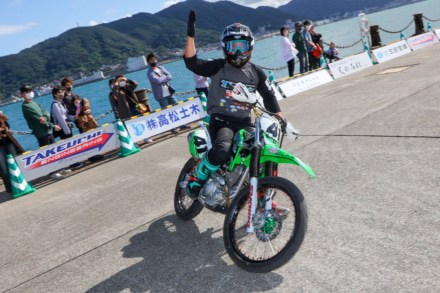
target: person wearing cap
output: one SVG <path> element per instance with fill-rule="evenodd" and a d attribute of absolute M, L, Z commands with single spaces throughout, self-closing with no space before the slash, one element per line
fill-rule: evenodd
<path fill-rule="evenodd" d="M 49 112 L 45 109 L 38 103 L 33 101 L 34 95 L 33 89 L 28 85 L 23 85 L 20 89 L 21 95 L 24 99 L 22 106 L 22 111 L 29 128 L 32 130 L 32 133 L 37 139 L 40 147 L 49 145 L 55 142 L 53 134 L 54 129 L 58 131 L 61 130 L 61 127 L 50 122 L 50 116 Z M 51 178 L 55 180 L 63 179 L 65 177 L 63 175 L 57 172 L 53 172 L 55 173 L 51 173 Z"/>
<path fill-rule="evenodd" d="M 299 61 L 300 65 L 300 73 L 302 74 L 306 72 L 308 72 L 308 55 L 307 51 L 306 44 L 302 30 L 303 26 L 301 22 L 296 22 L 295 25 L 295 32 L 292 37 L 292 40 L 295 45 L 295 47 L 298 51 L 297 57 Z"/>

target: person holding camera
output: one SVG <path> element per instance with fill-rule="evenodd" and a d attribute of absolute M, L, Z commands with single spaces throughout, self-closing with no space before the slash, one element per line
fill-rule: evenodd
<path fill-rule="evenodd" d="M 123 119 L 128 119 L 133 116 L 140 114 L 136 109 L 138 106 L 138 104 L 141 104 L 135 93 L 135 89 L 137 88 L 138 84 L 137 82 L 126 78 L 123 74 L 115 76 L 113 85 L 110 84 L 112 90 L 109 97 L 112 108 L 115 112 L 115 116 L 122 120 Z M 149 138 L 144 139 L 144 143 L 151 143 L 153 140 Z"/>
<path fill-rule="evenodd" d="M 121 119 L 127 119 L 138 114 L 135 106 L 140 103 L 134 91 L 139 84 L 135 81 L 127 79 L 124 75 L 120 74 L 115 77 L 113 86 L 112 87 L 112 91 L 113 99 L 112 108 L 117 109 L 118 117 Z"/>

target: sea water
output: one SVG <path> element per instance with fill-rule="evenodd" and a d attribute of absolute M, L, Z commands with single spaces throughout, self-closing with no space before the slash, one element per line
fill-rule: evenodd
<path fill-rule="evenodd" d="M 383 11 L 368 15 L 370 25 L 377 25 L 389 31 L 399 31 L 410 23 L 415 13 L 421 13 L 429 19 L 440 19 L 440 0 L 428 0 Z M 338 46 L 348 46 L 358 41 L 361 37 L 357 18 L 353 18 L 316 27 L 315 30 L 323 35 L 323 40 L 327 43 L 334 42 Z M 109 98 L 109 89 L 108 80 L 104 80 L 82 86 L 74 87 L 73 91 L 81 96 L 86 98 L 90 101 L 92 113 L 96 118 L 111 109 Z M 281 59 L 279 35 L 255 42 L 252 62 L 263 67 L 275 69 L 287 66 Z M 192 73 L 185 66 L 182 60 L 163 65 L 174 77 L 171 82 L 177 93 L 193 91 L 195 86 Z M 16 131 L 30 132 L 21 110 L 22 102 L 14 103 L 0 108 L 9 119 L 10 129 Z M 126 78 L 138 81 L 138 89 L 145 88 L 152 89 L 145 70 L 126 74 Z M 32 135 L 22 135 L 16 134 L 15 137 L 26 151 L 38 148 L 37 139 Z M 364 46 L 362 42 L 349 48 L 339 49 L 341 57 L 363 52 Z M 380 31 L 381 41 L 385 44 L 399 40 L 400 34 L 391 34 Z M 51 95 L 46 95 L 34 99 L 50 112 L 50 106 L 53 99 Z M 218 50 L 202 54 L 198 57 L 206 59 L 223 57 L 222 51 Z M 97 121 L 101 125 L 115 121 L 113 112 Z M 288 76 L 287 69 L 272 70 L 276 78 L 282 78 Z M 154 100 L 153 94 L 149 93 L 148 97 L 153 110 L 160 108 L 158 102 Z M 404 32 L 406 38 L 415 33 L 415 25 L 411 24 Z M 196 94 L 174 96 L 180 101 L 188 99 Z M 440 27 L 440 23 L 430 23 L 433 28 Z M 299 70 L 298 64 L 296 64 L 295 73 Z M 427 20 L 424 20 L 425 30 L 427 26 Z M 79 133 L 75 129 L 74 134 Z"/>

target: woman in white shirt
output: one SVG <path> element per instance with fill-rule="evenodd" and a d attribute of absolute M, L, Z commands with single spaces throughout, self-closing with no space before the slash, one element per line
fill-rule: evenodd
<path fill-rule="evenodd" d="M 290 41 L 288 28 L 284 26 L 283 25 L 280 29 L 281 41 L 281 56 L 284 62 L 286 62 L 288 66 L 288 69 L 289 77 L 293 77 L 294 73 L 294 64 L 295 66 L 294 58 L 298 53 L 298 52 L 295 47 L 295 45 L 291 40 Z"/>

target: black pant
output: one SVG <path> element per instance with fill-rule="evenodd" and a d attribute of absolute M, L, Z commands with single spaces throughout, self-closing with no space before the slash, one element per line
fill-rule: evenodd
<path fill-rule="evenodd" d="M 7 143 L 3 145 L 0 145 L 0 173 L 3 180 L 6 192 L 11 193 L 12 191 L 11 181 L 10 178 L 8 165 L 7 160 L 7 156 L 8 154 L 12 154 L 13 156 L 17 155 L 16 149 L 14 144 L 12 143 Z"/>
<path fill-rule="evenodd" d="M 309 63 L 308 59 L 308 55 L 307 53 L 303 53 L 299 52 L 297 55 L 300 65 L 300 73 L 302 74 L 309 71 L 308 67 Z"/>
<path fill-rule="evenodd" d="M 39 137 L 37 137 L 38 142 L 40 147 L 46 146 L 51 144 L 55 142 L 55 140 L 53 134 L 50 134 L 45 136 Z"/>
<path fill-rule="evenodd" d="M 309 60 L 309 70 L 315 70 L 319 68 L 319 59 L 315 57 L 313 53 L 309 52 L 308 54 Z"/>
<path fill-rule="evenodd" d="M 213 145 L 212 149 L 208 153 L 208 161 L 213 165 L 217 166 L 225 164 L 230 159 L 232 142 L 235 134 L 237 132 L 241 129 L 248 127 L 253 127 L 251 118 L 244 118 L 240 119 L 225 115 L 217 114 L 213 114 L 210 118 L 209 131 L 211 139 Z"/>
<path fill-rule="evenodd" d="M 294 75 L 295 60 L 293 59 L 289 60 L 287 63 L 288 67 L 288 71 L 289 77 L 293 77 Z"/>
<path fill-rule="evenodd" d="M 209 88 L 196 88 L 196 90 L 199 96 L 200 95 L 201 95 L 202 92 L 204 92 L 206 97 L 208 97 L 209 90 L 207 89 Z"/>

